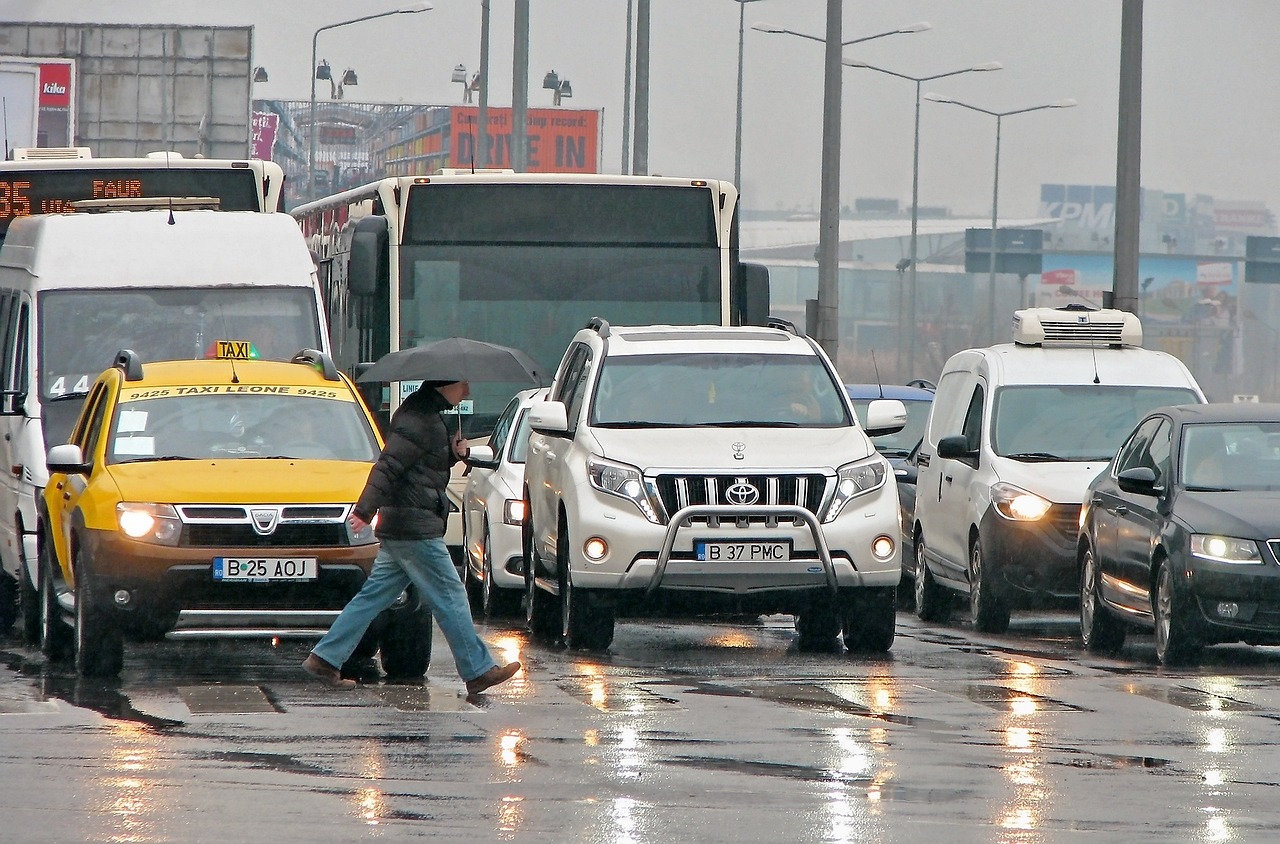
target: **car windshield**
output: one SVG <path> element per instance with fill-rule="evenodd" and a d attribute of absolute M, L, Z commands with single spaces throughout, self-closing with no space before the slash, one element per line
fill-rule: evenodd
<path fill-rule="evenodd" d="M 107 463 L 184 459 L 273 458 L 321 459 L 373 462 L 380 453 L 371 426 L 355 400 L 243 393 L 231 393 L 135 398 L 127 390 L 115 410 L 106 447 Z M 148 391 L 138 390 L 139 397 Z"/>
<path fill-rule="evenodd" d="M 871 437 L 874 447 L 883 454 L 900 457 L 908 455 L 913 447 L 923 438 L 931 405 L 929 400 L 902 400 L 907 413 L 907 423 L 900 432 Z M 865 427 L 867 410 L 872 399 L 854 399 L 853 404 L 860 423 Z"/>
<path fill-rule="evenodd" d="M 609 357 L 601 367 L 591 419 L 593 425 L 604 427 L 724 426 L 761 427 L 833 427 L 851 424 L 843 397 L 843 388 L 815 356 L 771 355 L 744 353 L 699 353 Z"/>
<path fill-rule="evenodd" d="M 1280 490 L 1280 421 L 1272 422 L 1245 422 L 1184 425 L 1182 441 L 1181 482 L 1186 489 L 1196 491 L 1259 490 Z"/>
<path fill-rule="evenodd" d="M 1027 385 L 1007 386 L 996 390 L 993 412 L 992 446 L 995 453 L 1006 457 L 1087 461 L 1110 459 L 1137 422 L 1151 410 L 1163 406 L 1199 402 L 1197 395 L 1188 388 L 1090 384 L 1086 385 Z"/>

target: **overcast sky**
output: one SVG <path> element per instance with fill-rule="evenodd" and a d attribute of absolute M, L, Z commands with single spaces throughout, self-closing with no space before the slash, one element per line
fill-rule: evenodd
<path fill-rule="evenodd" d="M 1004 118 L 1000 151 L 1000 216 L 1033 216 L 1041 183 L 1114 184 L 1121 0 L 845 0 L 844 41 L 927 20 L 933 29 L 848 47 L 844 55 L 918 78 L 997 60 L 1005 69 L 924 83 L 924 88 L 997 112 L 1073 98 L 1079 105 Z M 1280 164 L 1277 160 L 1280 4 L 1274 0 L 1145 0 L 1142 185 L 1164 191 L 1209 194 L 1218 199 L 1263 201 L 1280 213 Z M 824 0 L 757 0 L 746 5 L 743 167 L 744 202 L 748 207 L 817 210 L 820 190 L 823 48 L 817 40 L 751 31 L 751 23 L 765 21 L 822 38 L 826 29 Z M 653 0 L 649 161 L 653 174 L 733 178 L 739 4 L 733 0 Z M 253 25 L 255 62 L 268 68 L 271 81 L 255 85 L 255 97 L 308 99 L 311 43 L 317 27 L 406 5 L 409 1 L 264 0 L 0 0 L 0 20 Z M 433 0 L 433 11 L 368 21 L 320 33 L 318 54 L 338 69 L 355 68 L 360 81 L 347 98 L 380 102 L 459 103 L 462 87 L 449 81 L 454 65 L 479 66 L 480 0 Z M 552 68 L 573 84 L 566 106 L 603 109 L 603 170 L 620 172 L 627 4 L 625 0 L 532 0 L 529 57 L 530 107 L 551 105 L 541 77 Z M 914 83 L 870 71 L 843 70 L 841 200 L 846 205 L 858 196 L 910 199 Z M 955 214 L 990 214 L 996 119 L 951 105 L 923 102 L 921 110 L 920 204 L 949 206 Z M 490 105 L 510 105 L 513 25 L 510 0 L 492 0 Z"/>

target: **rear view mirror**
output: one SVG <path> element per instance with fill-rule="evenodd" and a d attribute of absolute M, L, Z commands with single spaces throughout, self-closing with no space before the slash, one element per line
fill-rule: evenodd
<path fill-rule="evenodd" d="M 48 451 L 46 462 L 49 472 L 54 473 L 77 474 L 88 474 L 91 467 L 85 462 L 80 446 L 73 444 L 63 444 L 51 447 Z"/>
<path fill-rule="evenodd" d="M 498 468 L 499 462 L 494 453 L 492 447 L 484 445 L 470 447 L 466 462 L 469 466 L 477 468 L 494 469 Z"/>
<path fill-rule="evenodd" d="M 867 420 L 866 431 L 869 436 L 878 436 L 896 433 L 902 430 L 907 422 L 907 411 L 903 402 L 896 399 L 876 399 L 869 402 L 866 414 Z"/>
<path fill-rule="evenodd" d="M 372 295 L 385 288 L 389 283 L 389 238 L 386 217 L 374 215 L 362 218 L 354 223 L 348 271 L 348 288 L 353 295 Z"/>
<path fill-rule="evenodd" d="M 1150 467 L 1134 467 L 1120 472 L 1117 476 L 1117 483 L 1122 491 L 1133 494 L 1155 495 L 1155 489 L 1156 477 L 1155 473 Z"/>
<path fill-rule="evenodd" d="M 529 411 L 530 427 L 536 431 L 555 434 L 568 432 L 567 412 L 564 403 L 556 401 L 543 401 L 532 404 Z"/>
<path fill-rule="evenodd" d="M 939 458 L 961 460 L 973 457 L 975 453 L 969 449 L 967 438 L 962 435 L 954 435 L 941 438 L 937 445 L 937 454 Z"/>

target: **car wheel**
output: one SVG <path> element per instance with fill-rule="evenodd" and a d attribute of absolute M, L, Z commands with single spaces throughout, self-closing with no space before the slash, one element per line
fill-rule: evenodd
<path fill-rule="evenodd" d="M 540 567 L 538 555 L 532 548 L 526 548 L 525 583 L 525 605 L 526 625 L 534 638 L 544 642 L 554 642 L 561 632 L 560 607 L 558 600 L 537 586 L 536 575 Z"/>
<path fill-rule="evenodd" d="M 862 589 L 851 606 L 843 612 L 842 625 L 845 645 L 850 651 L 865 652 L 884 652 L 889 650 L 894 642 L 896 630 L 896 587 L 875 587 Z"/>
<path fill-rule="evenodd" d="M 569 548 L 570 544 L 567 526 L 562 521 L 557 544 L 557 562 L 560 590 L 561 637 L 568 648 L 601 651 L 607 649 L 613 640 L 615 622 L 613 610 L 588 590 L 576 590 L 572 584 Z"/>
<path fill-rule="evenodd" d="M 409 598 L 405 606 L 392 609 L 388 622 L 380 637 L 379 646 L 382 669 L 389 679 L 407 680 L 421 678 L 426 674 L 430 664 L 433 635 L 432 615 L 413 587 L 407 589 Z"/>
<path fill-rule="evenodd" d="M 837 639 L 841 631 L 841 614 L 832 598 L 828 593 L 812 599 L 806 607 L 802 608 L 797 616 L 795 624 L 798 635 L 798 649 L 807 652 L 826 652 L 838 649 Z"/>
<path fill-rule="evenodd" d="M 1087 650 L 1096 653 L 1114 653 L 1121 648 L 1126 637 L 1127 626 L 1107 609 L 1101 598 L 1098 567 L 1092 546 L 1086 546 L 1081 559 L 1080 625 L 1082 642 Z"/>
<path fill-rule="evenodd" d="M 914 544 L 916 572 L 914 582 L 915 612 L 920 619 L 930 622 L 946 622 L 950 617 L 952 605 L 952 597 L 947 589 L 938 584 L 927 566 L 925 538 L 923 534 L 917 534 Z"/>
<path fill-rule="evenodd" d="M 110 614 L 110 608 L 102 606 L 103 596 L 94 576 L 87 570 L 77 553 L 74 565 L 76 574 L 74 639 L 75 665 L 77 675 L 94 678 L 109 678 L 118 675 L 123 666 L 123 637 L 119 626 Z"/>
<path fill-rule="evenodd" d="M 42 652 L 51 660 L 60 661 L 70 658 L 73 652 L 72 629 L 64 622 L 61 608 L 57 601 L 57 582 L 53 576 L 54 564 L 46 545 L 42 543 L 40 547 L 40 563 L 41 579 L 39 591 L 40 611 L 40 644 Z"/>
<path fill-rule="evenodd" d="M 520 591 L 504 589 L 496 586 L 493 576 L 493 564 L 489 526 L 486 520 L 482 542 L 482 581 L 480 585 L 480 603 L 483 616 L 490 617 L 512 614 L 518 607 L 516 600 Z"/>
<path fill-rule="evenodd" d="M 1157 657 L 1162 665 L 1172 666 L 1193 663 L 1204 645 L 1199 636 L 1195 605 L 1192 598 L 1176 589 L 1171 564 L 1167 558 L 1160 562 L 1157 575 L 1153 611 L 1155 626 L 1155 641 Z"/>
<path fill-rule="evenodd" d="M 975 537 L 971 544 L 969 573 L 970 583 L 970 604 L 972 617 L 975 629 L 985 633 L 1003 633 L 1007 631 L 1010 620 L 1010 609 L 999 593 L 995 575 L 985 563 L 980 539 Z"/>

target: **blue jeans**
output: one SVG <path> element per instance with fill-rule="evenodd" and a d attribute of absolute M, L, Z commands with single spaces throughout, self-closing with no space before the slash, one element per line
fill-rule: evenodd
<path fill-rule="evenodd" d="M 415 586 L 447 640 L 460 676 L 465 682 L 475 679 L 497 665 L 489 650 L 476 632 L 464 586 L 457 573 L 443 538 L 414 540 L 383 539 L 370 574 L 357 595 L 353 597 L 311 653 L 333 666 L 341 667 L 354 651 L 370 624 L 379 613 L 390 606 L 410 583 Z"/>

